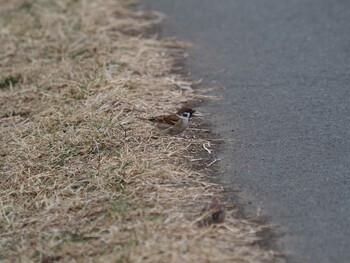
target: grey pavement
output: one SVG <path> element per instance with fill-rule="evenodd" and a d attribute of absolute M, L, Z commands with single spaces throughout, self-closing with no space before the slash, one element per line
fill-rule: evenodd
<path fill-rule="evenodd" d="M 224 98 L 204 106 L 210 112 L 214 133 L 234 142 L 224 144 L 217 156 L 223 158 L 216 174 L 223 185 L 242 188 L 237 197 L 249 213 L 259 208 L 269 221 L 280 225 L 285 235 L 278 240 L 278 244 L 289 256 L 289 262 L 343 263 L 350 262 L 350 49 L 350 1 L 346 0 L 155 0 L 143 0 L 144 8 L 162 11 L 168 15 L 163 30 L 164 34 L 193 42 L 194 46 L 190 51 L 191 56 L 189 66 L 193 78 L 204 78 L 204 82 L 224 87 L 215 91 Z"/>

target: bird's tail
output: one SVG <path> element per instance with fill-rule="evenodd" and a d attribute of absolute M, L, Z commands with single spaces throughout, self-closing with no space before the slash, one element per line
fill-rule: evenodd
<path fill-rule="evenodd" d="M 136 118 L 141 119 L 139 120 L 149 121 L 153 122 L 154 120 L 154 118 L 145 118 L 136 116 Z"/>

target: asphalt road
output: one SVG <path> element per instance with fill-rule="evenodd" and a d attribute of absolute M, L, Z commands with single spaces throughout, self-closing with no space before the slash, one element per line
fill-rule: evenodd
<path fill-rule="evenodd" d="M 271 222 L 281 225 L 286 235 L 280 238 L 278 242 L 285 252 L 290 254 L 289 262 L 345 263 L 350 261 L 350 48 L 350 0 L 162 0 L 142 0 L 146 8 L 164 11 L 169 17 L 163 29 L 164 34 L 193 42 L 194 46 L 191 52 L 190 69 L 194 78 L 204 77 L 206 83 L 214 83 L 227 88 L 217 90 L 216 94 L 224 96 L 221 101 L 210 103 L 204 108 L 211 114 L 215 132 L 234 142 L 224 145 L 219 155 L 222 159 L 217 175 L 223 184 L 243 189 L 239 196 L 240 200 L 251 212 L 259 207 Z"/>

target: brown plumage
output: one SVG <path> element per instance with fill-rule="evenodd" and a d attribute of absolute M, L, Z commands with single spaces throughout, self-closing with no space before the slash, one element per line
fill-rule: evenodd
<path fill-rule="evenodd" d="M 196 111 L 188 107 L 183 107 L 178 110 L 176 114 L 165 115 L 157 116 L 146 119 L 156 126 L 159 129 L 168 134 L 173 135 L 179 134 L 183 132 L 188 126 L 189 122 L 189 120 L 194 112 Z M 143 119 L 145 118 L 141 118 L 139 119 Z"/>
<path fill-rule="evenodd" d="M 215 198 L 211 203 L 207 204 L 202 210 L 203 215 L 204 213 L 204 218 L 198 222 L 198 226 L 202 227 L 203 226 L 208 226 L 212 224 L 220 223 L 224 222 L 225 216 L 225 211 L 223 205 L 219 203 Z"/>

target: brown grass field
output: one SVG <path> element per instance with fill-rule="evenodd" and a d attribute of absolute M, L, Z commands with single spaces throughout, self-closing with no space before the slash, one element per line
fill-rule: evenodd
<path fill-rule="evenodd" d="M 180 106 L 208 99 L 204 91 L 183 90 L 178 87 L 192 84 L 175 72 L 176 62 L 184 56 L 183 49 L 185 44 L 171 40 L 160 40 L 147 34 L 162 20 L 161 14 L 131 11 L 131 1 L 99 0 L 0 0 L 0 7 L 0 203 L 0 262 L 7 262 L 262 262 L 273 262 L 276 256 L 275 251 L 265 250 L 256 245 L 259 240 L 258 233 L 268 226 L 237 218 L 235 210 L 227 208 L 225 223 L 199 228 L 196 223 L 200 217 L 202 207 L 214 197 L 225 203 L 222 187 L 208 181 L 206 173 L 193 167 L 206 164 L 195 160 L 205 153 L 202 146 L 210 147 L 213 143 L 204 133 L 196 120 L 184 135 L 173 137 L 160 134 L 149 124 L 137 118 L 173 112 Z"/>

